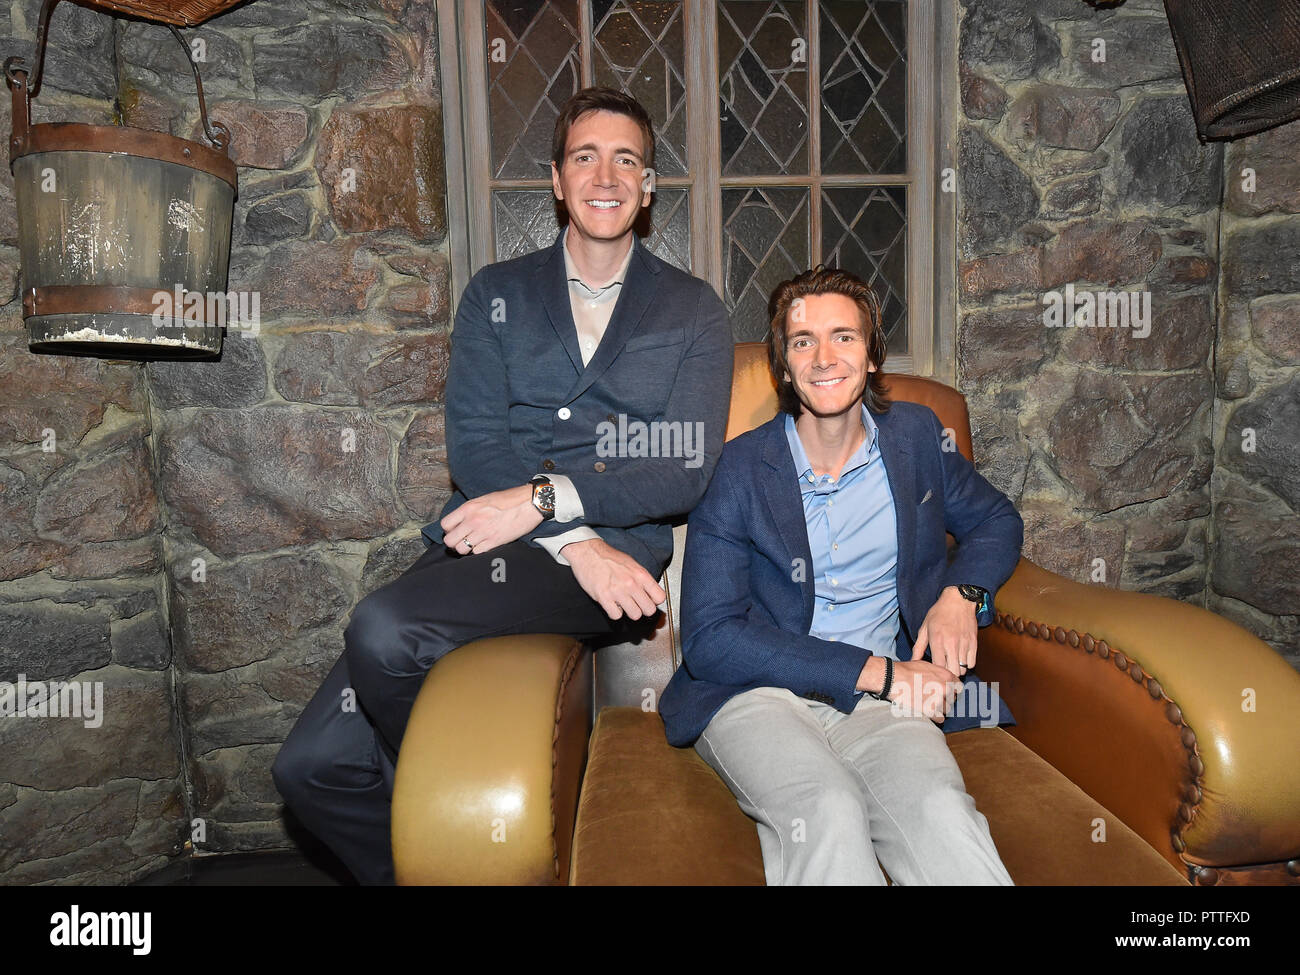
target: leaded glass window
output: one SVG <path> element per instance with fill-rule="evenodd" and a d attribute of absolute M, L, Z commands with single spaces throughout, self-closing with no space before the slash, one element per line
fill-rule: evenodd
<path fill-rule="evenodd" d="M 880 298 L 893 368 L 931 367 L 933 289 L 931 252 L 934 173 L 931 103 L 938 83 L 916 69 L 932 59 L 934 0 L 473 0 L 439 7 L 441 31 L 455 30 L 458 44 L 442 41 L 444 86 L 455 99 L 447 141 L 449 181 L 464 180 L 462 229 L 452 204 L 454 291 L 481 265 L 550 245 L 560 225 L 550 186 L 550 140 L 558 108 L 583 85 L 599 84 L 627 91 L 644 104 L 656 123 L 656 194 L 649 218 L 637 226 L 654 254 L 713 283 L 730 310 L 737 342 L 764 338 L 767 298 L 777 283 L 819 262 L 851 270 L 872 284 Z"/>

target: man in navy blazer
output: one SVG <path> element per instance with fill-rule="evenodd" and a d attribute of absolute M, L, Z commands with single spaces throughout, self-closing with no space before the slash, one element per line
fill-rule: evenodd
<path fill-rule="evenodd" d="M 521 633 L 565 633 L 581 638 L 604 637 L 653 614 L 666 596 L 657 582 L 672 553 L 671 521 L 687 513 L 701 497 L 722 448 L 731 382 L 732 339 L 725 307 L 709 285 L 655 258 L 639 240 L 632 226 L 652 197 L 654 138 L 650 117 L 634 99 L 610 89 L 584 89 L 562 106 L 552 145 L 552 189 L 567 211 L 568 224 L 549 248 L 480 269 L 468 284 L 456 312 L 445 401 L 448 464 L 455 490 L 438 521 L 422 527 L 427 550 L 400 578 L 360 600 L 345 631 L 345 652 L 292 730 L 272 769 L 276 784 L 300 820 L 329 845 L 362 883 L 392 883 L 394 876 L 389 834 L 395 762 L 411 709 L 427 672 L 444 654 L 481 637 Z"/>
<path fill-rule="evenodd" d="M 728 443 L 704 498 L 690 516 L 682 579 L 683 662 L 661 697 L 660 710 L 670 744 L 696 746 L 758 823 L 768 883 L 882 883 L 878 860 L 896 883 L 1010 883 L 936 723 L 946 731 L 1012 721 L 1007 710 L 974 675 L 977 626 L 991 622 L 991 596 L 1009 578 L 1018 560 L 1024 526 L 1013 506 L 956 451 L 927 406 L 885 400 L 878 370 L 886 348 L 874 294 L 848 272 L 818 269 L 779 286 L 773 296 L 769 350 L 783 408 L 774 419 Z M 950 559 L 945 532 L 959 541 Z"/>

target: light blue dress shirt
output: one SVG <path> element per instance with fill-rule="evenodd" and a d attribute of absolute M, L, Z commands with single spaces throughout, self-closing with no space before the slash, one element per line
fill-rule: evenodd
<path fill-rule="evenodd" d="M 798 475 L 812 559 L 816 603 L 809 635 L 832 641 L 842 641 L 880 655 L 897 659 L 895 642 L 900 625 L 897 591 L 897 526 L 892 495 L 878 443 L 879 430 L 865 406 L 860 407 L 867 434 L 863 444 L 851 455 L 837 478 L 814 474 L 792 417 L 787 414 L 785 430 Z"/>

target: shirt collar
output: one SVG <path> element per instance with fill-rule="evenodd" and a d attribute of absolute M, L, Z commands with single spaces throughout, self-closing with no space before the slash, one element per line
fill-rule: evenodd
<path fill-rule="evenodd" d="M 602 286 L 595 288 L 590 287 L 581 277 L 573 261 L 567 246 L 567 237 L 569 228 L 566 224 L 561 245 L 565 266 L 566 276 L 571 285 L 576 283 L 588 294 L 593 297 L 606 293 L 616 285 L 622 285 L 629 267 L 632 254 L 636 247 L 635 238 L 613 279 Z"/>
<path fill-rule="evenodd" d="M 868 462 L 870 452 L 875 446 L 878 439 L 878 428 L 867 407 L 863 403 L 860 407 L 867 435 L 863 442 L 849 458 L 839 476 L 840 479 Z M 797 473 L 802 487 L 812 483 L 809 479 L 814 477 L 810 462 L 795 425 L 795 419 L 792 414 L 786 414 L 785 430 Z"/>

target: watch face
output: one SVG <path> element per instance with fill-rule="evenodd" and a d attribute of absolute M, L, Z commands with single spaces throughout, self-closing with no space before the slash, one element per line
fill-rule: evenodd
<path fill-rule="evenodd" d="M 553 512 L 555 505 L 555 490 L 553 485 L 549 484 L 544 484 L 536 487 L 534 491 L 534 504 L 545 512 Z"/>

